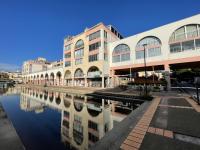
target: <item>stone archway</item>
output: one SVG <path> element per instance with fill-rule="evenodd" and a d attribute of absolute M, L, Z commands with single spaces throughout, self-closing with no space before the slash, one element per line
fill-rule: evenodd
<path fill-rule="evenodd" d="M 65 72 L 64 79 L 64 85 L 68 86 L 72 86 L 72 83 L 71 72 L 72 71 L 68 70 Z"/>
<path fill-rule="evenodd" d="M 56 85 L 60 86 L 61 84 L 62 86 L 62 74 L 59 70 L 56 74 Z"/>
<path fill-rule="evenodd" d="M 54 79 L 55 81 L 54 77 L 55 78 L 53 71 L 50 75 L 50 85 L 54 85 Z"/>
<path fill-rule="evenodd" d="M 85 86 L 84 75 L 83 70 L 80 68 L 76 69 L 76 71 L 74 73 L 74 86 Z"/>
<path fill-rule="evenodd" d="M 88 70 L 87 74 L 88 86 L 91 87 L 102 87 L 102 82 L 105 82 L 103 81 L 102 81 L 101 72 L 98 67 L 94 66 L 91 66 Z"/>
<path fill-rule="evenodd" d="M 40 76 L 40 84 L 43 85 L 44 83 L 44 75 L 42 73 Z"/>
<path fill-rule="evenodd" d="M 49 85 L 49 76 L 47 72 L 45 75 L 45 85 Z"/>

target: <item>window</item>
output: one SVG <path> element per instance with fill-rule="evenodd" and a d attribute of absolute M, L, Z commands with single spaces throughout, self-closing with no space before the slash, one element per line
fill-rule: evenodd
<path fill-rule="evenodd" d="M 182 51 L 181 48 L 181 44 L 179 43 L 175 43 L 177 44 L 171 44 L 170 47 L 170 52 L 172 53 L 181 52 Z"/>
<path fill-rule="evenodd" d="M 140 59 L 144 58 L 144 50 L 140 50 L 142 51 L 136 51 L 136 59 Z"/>
<path fill-rule="evenodd" d="M 98 137 L 89 132 L 88 135 L 90 141 L 94 142 L 94 143 L 98 141 L 100 139 Z"/>
<path fill-rule="evenodd" d="M 75 72 L 74 76 L 77 77 L 83 77 L 84 75 L 82 70 L 81 69 L 77 69 Z"/>
<path fill-rule="evenodd" d="M 78 122 L 76 123 L 81 123 L 82 122 L 82 118 L 80 116 L 76 115 L 74 115 L 74 121 Z"/>
<path fill-rule="evenodd" d="M 96 43 L 89 45 L 89 51 L 92 51 L 97 49 L 101 46 L 101 42 L 96 42 Z"/>
<path fill-rule="evenodd" d="M 74 115 L 73 130 L 73 134 L 75 142 L 80 145 L 82 143 L 83 139 L 83 129 L 82 122 L 82 118 L 77 115 Z"/>
<path fill-rule="evenodd" d="M 170 37 L 169 42 L 170 48 L 170 52 L 172 53 L 183 52 L 185 51 L 198 49 L 200 46 L 200 39 L 196 39 L 199 35 L 200 37 L 200 25 L 198 24 L 190 24 L 181 27 L 174 31 Z"/>
<path fill-rule="evenodd" d="M 82 47 L 81 49 L 75 50 L 75 58 L 78 58 L 83 57 L 84 53 L 84 49 Z"/>
<path fill-rule="evenodd" d="M 107 42 L 104 41 L 104 49 L 107 49 Z"/>
<path fill-rule="evenodd" d="M 195 38 L 195 37 L 199 36 L 198 33 L 198 32 L 200 25 L 196 24 L 188 24 L 190 25 L 186 25 L 181 27 L 174 31 L 170 37 L 169 41 L 170 43 L 173 42 L 179 42 L 186 39 L 190 39 L 191 41 L 191 38 Z"/>
<path fill-rule="evenodd" d="M 98 124 L 94 122 L 89 120 L 88 123 L 88 128 L 94 129 L 94 130 L 98 131 Z"/>
<path fill-rule="evenodd" d="M 181 40 L 185 39 L 186 35 L 185 37 L 185 28 L 183 27 L 178 29 L 177 28 L 175 35 L 175 39 L 177 40 Z"/>
<path fill-rule="evenodd" d="M 90 55 L 89 58 L 89 62 L 98 61 L 99 54 L 93 54 L 95 55 Z"/>
<path fill-rule="evenodd" d="M 81 58 L 77 58 L 79 59 L 75 59 L 75 65 L 83 64 L 82 63 L 83 59 Z"/>
<path fill-rule="evenodd" d="M 89 35 L 89 41 L 93 40 L 100 37 L 100 30 L 98 31 L 93 33 Z"/>
<path fill-rule="evenodd" d="M 69 112 L 65 111 L 64 112 L 64 117 L 69 118 L 69 114 L 70 116 Z"/>
<path fill-rule="evenodd" d="M 116 46 L 113 51 L 112 58 L 112 59 L 114 63 L 117 62 L 127 61 L 130 60 L 130 49 L 128 45 L 124 44 L 119 44 L 121 45 Z"/>
<path fill-rule="evenodd" d="M 148 50 L 148 57 L 153 57 L 161 55 L 161 51 L 160 47 L 158 48 L 152 48 Z"/>
<path fill-rule="evenodd" d="M 188 25 L 187 27 L 186 25 L 187 37 L 188 38 L 197 37 L 198 33 L 197 29 L 197 25 Z"/>
<path fill-rule="evenodd" d="M 106 53 L 104 53 L 104 60 L 107 61 L 108 61 L 108 54 Z"/>
<path fill-rule="evenodd" d="M 136 50 L 136 59 L 140 59 L 144 58 L 144 43 L 146 45 L 146 49 L 145 53 L 146 51 L 145 55 L 146 55 L 145 57 L 151 57 L 160 56 L 161 54 L 161 43 L 160 39 L 157 39 L 159 38 L 152 36 L 148 36 L 150 37 L 146 37 L 141 40 L 137 43 Z"/>
<path fill-rule="evenodd" d="M 64 50 L 66 51 L 71 49 L 71 44 L 67 44 L 69 45 L 65 45 Z"/>
<path fill-rule="evenodd" d="M 70 61 L 66 61 L 65 63 L 65 67 L 71 66 L 71 62 Z"/>
<path fill-rule="evenodd" d="M 197 39 L 195 40 L 196 48 L 200 48 L 200 39 Z"/>
<path fill-rule="evenodd" d="M 107 33 L 104 29 L 104 38 L 107 38 Z"/>
<path fill-rule="evenodd" d="M 194 50 L 195 49 L 194 44 L 194 40 L 192 40 L 188 41 L 182 42 L 182 49 L 183 51 L 188 50 Z"/>
<path fill-rule="evenodd" d="M 126 54 L 122 54 L 121 57 L 121 61 L 126 61 L 130 60 L 130 53 L 124 53 Z"/>
<path fill-rule="evenodd" d="M 83 39 L 82 41 L 81 39 L 77 41 L 75 45 L 75 49 L 81 48 L 85 46 L 84 45 Z"/>
<path fill-rule="evenodd" d="M 120 62 L 120 55 L 114 55 L 116 56 L 112 56 L 112 59 L 113 63 L 118 62 Z"/>
<path fill-rule="evenodd" d="M 71 52 L 66 54 L 65 53 L 65 58 L 70 58 L 71 56 Z"/>
<path fill-rule="evenodd" d="M 64 127 L 69 128 L 69 122 L 65 120 L 63 120 L 63 126 L 66 126 Z"/>

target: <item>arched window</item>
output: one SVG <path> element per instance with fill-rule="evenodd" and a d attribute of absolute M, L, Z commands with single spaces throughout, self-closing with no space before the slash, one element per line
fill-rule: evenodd
<path fill-rule="evenodd" d="M 75 45 L 75 49 L 76 49 L 74 53 L 75 61 L 75 65 L 82 64 L 83 60 L 83 58 L 82 58 L 84 55 L 84 44 L 83 39 L 82 41 L 81 39 L 77 41 Z"/>
<path fill-rule="evenodd" d="M 200 48 L 200 25 L 198 24 L 188 24 L 190 25 L 186 25 L 179 28 L 173 32 L 169 39 L 170 52 L 173 53 L 175 53 L 190 50 L 194 50 Z"/>
<path fill-rule="evenodd" d="M 71 78 L 71 71 L 69 70 L 68 69 L 65 73 L 64 78 L 66 79 Z"/>
<path fill-rule="evenodd" d="M 75 71 L 74 76 L 75 77 L 83 77 L 84 76 L 83 71 L 79 68 Z"/>
<path fill-rule="evenodd" d="M 118 62 L 129 61 L 130 59 L 130 49 L 128 45 L 124 44 L 119 44 L 121 45 L 116 46 L 113 51 L 112 56 L 112 61 L 113 63 Z"/>
<path fill-rule="evenodd" d="M 144 58 L 144 45 L 147 45 L 145 46 L 146 50 L 146 57 L 151 57 L 160 56 L 161 54 L 161 43 L 160 39 L 157 39 L 159 38 L 152 36 L 148 36 L 150 37 L 146 37 L 142 39 L 137 43 L 136 48 L 136 59 L 140 59 Z"/>
<path fill-rule="evenodd" d="M 81 39 L 77 41 L 75 45 L 75 49 L 81 48 L 85 46 L 84 45 L 83 39 L 82 41 Z"/>
<path fill-rule="evenodd" d="M 87 76 L 90 77 L 100 77 L 101 73 L 99 70 L 99 68 L 95 66 L 93 66 L 89 68 L 88 71 Z"/>

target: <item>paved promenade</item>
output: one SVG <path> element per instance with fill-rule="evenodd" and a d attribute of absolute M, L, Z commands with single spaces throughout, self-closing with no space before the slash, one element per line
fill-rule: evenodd
<path fill-rule="evenodd" d="M 7 117 L 7 116 L 0 102 L 0 150 L 23 150 L 25 149 L 22 143 L 10 121 Z"/>
<path fill-rule="evenodd" d="M 165 93 L 163 96 L 157 96 L 154 100 L 150 102 L 146 102 L 139 107 L 134 111 L 117 126 L 112 130 L 91 148 L 97 150 L 105 149 L 114 150 L 118 149 L 127 150 L 200 150 L 200 106 L 186 95 Z"/>
<path fill-rule="evenodd" d="M 69 93 L 78 94 L 76 93 L 81 94 L 85 94 L 92 93 L 102 88 L 86 87 L 74 87 L 58 86 L 51 86 L 45 87 L 41 85 L 25 84 L 19 84 L 21 85 L 16 85 L 19 86 L 31 88 L 38 88 L 44 90 L 53 91 L 62 92 Z"/>
<path fill-rule="evenodd" d="M 191 99 L 187 97 L 179 97 L 171 96 L 173 97 L 166 96 L 164 97 L 159 97 L 154 99 L 151 104 L 136 125 L 128 135 L 122 144 L 121 143 L 120 149 L 129 150 L 158 150 L 156 149 L 163 150 L 199 150 L 200 148 L 200 107 Z"/>

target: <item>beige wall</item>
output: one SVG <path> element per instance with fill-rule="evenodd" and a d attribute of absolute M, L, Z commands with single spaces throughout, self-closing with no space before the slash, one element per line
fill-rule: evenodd
<path fill-rule="evenodd" d="M 177 53 L 170 53 L 169 44 L 169 39 L 173 32 L 177 29 L 185 25 L 192 24 L 200 24 L 200 14 L 194 16 L 178 21 L 172 23 L 144 32 L 128 37 L 119 41 L 114 42 L 109 44 L 109 52 L 111 57 L 112 55 L 113 50 L 117 45 L 122 44 L 126 44 L 130 47 L 131 53 L 130 55 L 131 57 L 130 61 L 120 62 L 116 63 L 112 63 L 112 57 L 109 58 L 111 70 L 113 68 L 118 69 L 116 68 L 131 67 L 139 67 L 141 63 L 142 66 L 145 60 L 141 59 L 136 59 L 135 53 L 135 49 L 138 42 L 145 37 L 150 36 L 154 36 L 160 39 L 162 44 L 161 49 L 161 56 L 151 57 L 147 58 L 147 64 L 150 63 L 159 64 L 163 64 L 163 65 L 174 61 L 171 60 L 180 59 L 180 60 L 176 62 L 186 61 L 185 58 L 192 58 L 198 56 L 200 56 L 200 50 L 198 49 L 189 51 L 185 51 Z"/>

